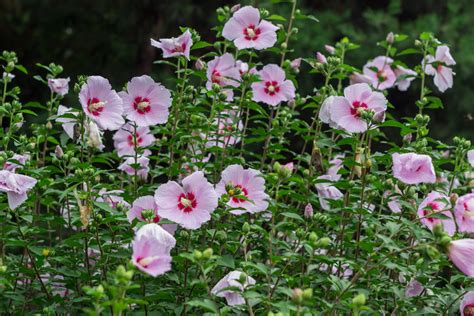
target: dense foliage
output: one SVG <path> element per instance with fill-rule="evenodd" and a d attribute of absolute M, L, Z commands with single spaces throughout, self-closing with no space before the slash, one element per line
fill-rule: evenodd
<path fill-rule="evenodd" d="M 32 77 L 47 89 L 50 99 L 24 103 L 16 77 L 29 75 L 14 52 L 4 51 L 0 59 L 2 63 L 0 183 L 0 310 L 7 314 L 122 314 L 128 312 L 165 315 L 208 314 L 291 315 L 390 314 L 473 314 L 474 239 L 469 238 L 474 231 L 473 152 L 470 141 L 458 136 L 446 143 L 430 137 L 430 114 L 444 111 L 442 100 L 434 95 L 453 88 L 455 61 L 448 46 L 437 39 L 433 33 L 423 32 L 416 38 L 390 33 L 369 46 L 360 46 L 346 37 L 325 46 L 325 51 L 296 56 L 294 48 L 301 32 L 294 25 L 311 28 L 318 20 L 293 2 L 288 3 L 288 17 L 248 6 L 217 9 L 216 40 L 204 41 L 193 28 L 176 29 L 174 38 L 152 39 L 150 46 L 162 54 L 152 67 L 174 73 L 161 84 L 148 75 L 138 74 L 114 90 L 106 77 L 83 74 L 74 79 L 66 78 L 67 70 L 56 64 L 36 64 L 43 74 Z M 418 97 L 403 120 L 393 117 L 390 93 L 413 91 Z M 366 49 L 373 54 L 364 66 L 347 64 L 350 56 Z M 320 82 L 308 95 L 299 93 L 299 87 L 310 75 Z"/>

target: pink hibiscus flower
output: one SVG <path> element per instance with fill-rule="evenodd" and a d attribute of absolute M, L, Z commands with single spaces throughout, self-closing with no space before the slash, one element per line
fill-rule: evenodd
<path fill-rule="evenodd" d="M 176 38 L 161 39 L 158 41 L 151 39 L 151 45 L 160 49 L 162 49 L 164 58 L 167 58 L 179 56 L 184 56 L 189 60 L 190 53 L 190 49 L 193 44 L 191 33 L 188 29 L 182 35 Z"/>
<path fill-rule="evenodd" d="M 124 111 L 125 115 L 129 120 L 134 122 L 139 126 L 148 126 L 167 123 L 169 113 L 168 109 L 172 103 L 170 91 L 158 83 L 155 83 L 152 78 L 146 75 L 135 77 L 127 84 L 127 92 L 118 92 L 123 101 Z"/>
<path fill-rule="evenodd" d="M 157 224 L 151 223 L 152 224 L 147 224 L 140 228 L 136 234 L 132 244 L 133 253 L 132 256 L 132 262 L 138 269 L 154 277 L 161 275 L 171 270 L 171 263 L 172 259 L 170 255 L 170 251 L 175 246 L 176 241 L 172 235 L 167 232 Z"/>
<path fill-rule="evenodd" d="M 124 124 L 124 120 L 122 116 L 123 110 L 123 104 L 122 100 L 116 92 L 112 88 L 108 80 L 100 76 L 90 76 L 87 81 L 87 83 L 82 86 L 79 96 L 80 102 L 86 115 L 96 122 L 101 129 L 110 130 L 117 130 Z"/>
<path fill-rule="evenodd" d="M 383 121 L 387 107 L 387 100 L 382 93 L 373 91 L 368 84 L 361 83 L 348 86 L 344 90 L 344 97 L 340 96 L 335 96 L 330 109 L 330 117 L 333 122 L 348 132 L 352 133 L 365 132 L 368 127 L 367 121 L 362 118 L 362 111 L 371 111 L 375 114 L 373 117 L 375 121 Z"/>
<path fill-rule="evenodd" d="M 221 181 L 216 186 L 216 191 L 219 196 L 225 194 L 229 195 L 230 199 L 227 203 L 228 206 L 236 209 L 231 211 L 232 214 L 237 215 L 248 213 L 256 213 L 264 211 L 268 208 L 268 201 L 269 197 L 265 192 L 265 181 L 258 170 L 250 169 L 245 169 L 239 165 L 230 165 L 221 173 Z"/>
<path fill-rule="evenodd" d="M 3 170 L 14 172 L 19 168 L 24 166 L 26 162 L 31 158 L 28 154 L 23 155 L 17 154 L 15 154 L 4 163 Z"/>
<path fill-rule="evenodd" d="M 474 239 L 460 239 L 451 242 L 448 246 L 448 256 L 453 263 L 459 270 L 465 274 L 470 277 L 474 277 L 474 265 L 472 264 L 474 261 Z"/>
<path fill-rule="evenodd" d="M 229 52 L 223 55 L 218 57 L 216 56 L 213 60 L 208 63 L 206 89 L 211 90 L 213 84 L 217 84 L 222 87 L 238 87 L 240 84 L 241 77 L 239 69 L 236 65 L 234 58 Z M 231 101 L 233 98 L 233 91 L 225 88 L 223 92 L 227 95 L 227 101 Z"/>
<path fill-rule="evenodd" d="M 430 55 L 426 56 L 426 60 L 425 73 L 434 76 L 434 82 L 440 92 L 443 92 L 449 88 L 453 87 L 453 76 L 455 74 L 449 66 L 455 65 L 456 63 L 450 53 L 449 47 L 445 45 L 442 45 L 437 47 L 435 56 Z"/>
<path fill-rule="evenodd" d="M 136 147 L 145 148 L 151 145 L 156 141 L 155 137 L 151 133 L 149 127 L 137 127 L 135 138 L 134 135 L 134 130 L 133 126 L 129 123 L 127 123 L 114 134 L 113 138 L 114 142 L 114 146 L 117 151 L 118 157 L 127 156 L 131 156 L 135 154 L 135 139 L 136 141 Z"/>
<path fill-rule="evenodd" d="M 272 106 L 276 106 L 281 102 L 286 102 L 295 98 L 295 86 L 291 80 L 286 80 L 286 76 L 284 70 L 275 64 L 265 65 L 258 73 L 262 81 L 252 83 L 251 87 L 253 91 L 253 96 L 252 100 L 256 102 L 262 102 Z"/>
<path fill-rule="evenodd" d="M 227 300 L 227 305 L 232 306 L 240 305 L 245 304 L 245 300 L 242 294 L 248 286 L 256 284 L 256 281 L 252 277 L 245 275 L 245 281 L 241 284 L 240 280 L 243 273 L 239 271 L 233 271 L 224 276 L 212 289 L 210 293 L 218 297 L 223 297 Z"/>
<path fill-rule="evenodd" d="M 341 191 L 331 184 L 335 180 L 329 175 L 323 175 L 316 178 L 319 180 L 316 187 L 318 194 L 321 207 L 325 210 L 330 210 L 331 207 L 328 200 L 338 200 L 342 199 L 343 195 Z"/>
<path fill-rule="evenodd" d="M 449 210 L 450 206 L 449 198 L 446 196 L 437 192 L 433 191 L 427 195 L 427 197 L 423 200 L 418 209 L 418 216 L 421 220 L 421 223 L 432 231 L 435 225 L 442 225 L 444 230 L 449 234 L 447 235 L 453 236 L 456 231 L 456 226 L 452 214 Z M 448 217 L 448 219 L 441 219 L 433 217 L 429 217 L 429 214 L 440 213 Z"/>
<path fill-rule="evenodd" d="M 460 312 L 461 316 L 467 316 L 474 315 L 474 291 L 469 291 L 464 295 L 463 299 L 460 304 Z"/>
<path fill-rule="evenodd" d="M 467 154 L 467 158 L 469 163 L 473 168 L 474 166 L 474 148 L 473 150 L 469 150 Z"/>
<path fill-rule="evenodd" d="M 431 157 L 427 155 L 421 155 L 414 153 L 407 153 L 403 154 L 395 153 L 392 154 L 393 166 L 393 174 L 395 178 L 406 184 L 435 183 L 436 181 L 436 176 L 432 162 Z"/>
<path fill-rule="evenodd" d="M 337 181 L 341 178 L 341 174 L 339 174 L 339 170 L 343 167 L 343 164 L 344 154 L 340 154 L 338 155 L 337 155 L 331 160 L 329 162 L 330 165 L 326 173 L 326 174 L 330 176 L 332 180 Z"/>
<path fill-rule="evenodd" d="M 365 64 L 363 68 L 363 74 L 371 78 L 372 83 L 373 87 L 380 90 L 384 90 L 392 87 L 396 80 L 396 76 L 391 67 L 392 62 L 393 64 L 393 59 L 383 56 L 378 56 L 371 61 Z"/>
<path fill-rule="evenodd" d="M 63 129 L 69 137 L 69 138 L 74 139 L 74 128 L 77 123 L 76 119 L 69 116 L 76 116 L 76 113 L 70 108 L 63 106 L 64 105 L 59 105 L 57 113 L 58 119 L 57 117 L 56 121 L 61 124 Z M 66 113 L 68 117 L 62 117 L 60 116 L 66 115 Z"/>
<path fill-rule="evenodd" d="M 149 161 L 150 161 L 148 157 L 151 153 L 149 150 L 145 150 L 143 154 L 138 156 L 137 159 L 136 163 L 139 165 L 139 169 L 137 170 L 137 174 L 141 179 L 146 180 L 148 175 L 149 169 Z M 133 166 L 135 163 L 135 157 L 129 157 L 117 168 L 120 170 L 128 174 L 129 175 L 134 175 L 135 173 L 135 169 Z"/>
<path fill-rule="evenodd" d="M 395 84 L 400 91 L 406 91 L 409 87 L 410 86 L 412 81 L 416 78 L 417 74 L 416 72 L 412 70 L 399 65 L 394 69 L 394 72 L 397 78 L 397 80 Z"/>
<path fill-rule="evenodd" d="M 54 79 L 48 79 L 48 85 L 51 91 L 58 94 L 62 96 L 66 95 L 68 93 L 69 87 L 70 78 L 58 78 Z"/>
<path fill-rule="evenodd" d="M 37 180 L 31 177 L 14 173 L 10 171 L 6 170 L 0 170 L 0 192 L 7 192 L 8 202 L 10 209 L 14 209 L 26 201 L 27 197 L 27 192 L 35 186 Z"/>
<path fill-rule="evenodd" d="M 454 211 L 455 216 L 460 232 L 474 233 L 474 193 L 470 193 L 460 197 L 457 199 Z"/>
<path fill-rule="evenodd" d="M 189 229 L 197 229 L 211 219 L 211 213 L 218 207 L 218 197 L 212 185 L 206 179 L 202 171 L 197 171 L 183 179 L 182 186 L 174 181 L 170 181 L 159 186 L 155 193 L 155 200 L 160 212 L 160 216 L 177 223 L 183 227 Z"/>
<path fill-rule="evenodd" d="M 155 223 L 160 223 L 161 218 L 158 214 L 158 207 L 155 200 L 154 196 L 144 196 L 137 199 L 133 202 L 131 207 L 127 213 L 127 218 L 131 224 L 135 218 L 141 221 L 146 221 L 142 214 L 145 211 L 152 211 L 154 215 L 152 222 Z M 162 227 L 164 229 L 169 233 L 173 235 L 176 230 L 177 226 L 176 224 L 163 224 Z"/>
<path fill-rule="evenodd" d="M 234 45 L 239 49 L 253 48 L 259 50 L 260 50 L 272 47 L 277 41 L 276 32 L 279 28 L 269 22 L 264 20 L 260 20 L 260 14 L 259 10 L 250 6 L 243 7 L 233 14 L 232 18 L 229 19 L 224 26 L 222 33 L 223 37 L 234 42 Z"/>
<path fill-rule="evenodd" d="M 414 279 L 406 286 L 405 291 L 405 296 L 408 297 L 415 297 L 420 295 L 424 290 L 425 289 L 422 284 L 415 279 Z"/>
<path fill-rule="evenodd" d="M 331 128 L 338 129 L 340 128 L 335 122 L 331 120 L 331 113 L 335 98 L 334 96 L 328 96 L 330 97 L 326 98 L 321 106 L 318 116 L 320 120 L 324 123 L 328 124 Z"/>

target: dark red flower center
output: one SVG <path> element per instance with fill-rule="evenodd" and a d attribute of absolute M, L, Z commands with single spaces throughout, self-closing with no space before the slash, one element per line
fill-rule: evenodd
<path fill-rule="evenodd" d="M 248 190 L 242 186 L 240 185 L 235 185 L 233 190 L 232 188 L 229 193 L 232 197 L 232 201 L 235 203 L 241 203 L 247 201 L 244 199 L 236 197 L 238 196 L 242 196 L 242 195 L 246 197 L 248 196 Z"/>
<path fill-rule="evenodd" d="M 258 39 L 260 34 L 261 34 L 261 30 L 260 29 L 255 27 L 255 25 L 251 24 L 246 28 L 242 30 L 246 40 L 253 41 Z"/>
<path fill-rule="evenodd" d="M 444 65 L 440 64 L 436 67 L 436 69 L 438 73 L 442 72 L 443 68 L 443 66 Z"/>
<path fill-rule="evenodd" d="M 264 89 L 265 93 L 269 94 L 270 96 L 274 96 L 275 94 L 280 92 L 280 88 L 278 84 L 278 82 L 274 81 L 269 81 L 265 82 L 265 87 Z"/>
<path fill-rule="evenodd" d="M 367 109 L 368 107 L 366 103 L 364 102 L 359 101 L 355 101 L 352 103 L 351 114 L 354 116 L 360 117 L 361 115 L 361 111 Z"/>
<path fill-rule="evenodd" d="M 190 192 L 188 192 L 180 195 L 178 199 L 178 208 L 182 211 L 186 213 L 188 213 L 192 211 L 197 206 L 197 202 L 194 194 Z"/>
<path fill-rule="evenodd" d="M 215 69 L 212 72 L 211 79 L 212 83 L 215 83 L 220 84 L 223 78 L 222 77 L 219 71 Z"/>
<path fill-rule="evenodd" d="M 433 213 L 433 211 L 435 212 L 440 210 L 439 204 L 435 202 L 431 202 L 427 204 L 426 209 L 424 209 L 423 214 L 424 218 L 425 217 Z M 437 222 L 437 219 L 432 217 L 427 217 L 429 218 L 425 218 L 428 222 L 433 223 Z"/>
<path fill-rule="evenodd" d="M 474 303 L 470 304 L 469 304 L 465 306 L 463 311 L 464 315 L 465 316 L 474 316 Z"/>
<path fill-rule="evenodd" d="M 99 99 L 94 97 L 95 98 L 90 98 L 87 102 L 87 108 L 89 112 L 90 113 L 95 116 L 99 116 L 101 112 L 102 112 L 105 106 L 105 102 L 101 102 Z"/>
<path fill-rule="evenodd" d="M 380 70 L 378 70 L 376 74 L 377 78 L 379 82 L 383 82 L 387 80 L 387 76 L 384 70 L 382 69 Z"/>
<path fill-rule="evenodd" d="M 138 113 L 143 115 L 144 114 L 150 112 L 151 108 L 149 99 L 148 98 L 136 97 L 134 100 L 133 107 Z"/>
<path fill-rule="evenodd" d="M 128 136 L 128 142 L 130 146 L 135 146 L 135 140 L 133 135 L 131 134 L 129 135 Z M 140 145 L 143 140 L 138 132 L 136 134 L 136 144 L 137 146 Z"/>
<path fill-rule="evenodd" d="M 183 53 L 186 49 L 186 43 L 181 43 L 183 44 L 176 43 L 174 48 L 172 49 L 172 53 Z"/>

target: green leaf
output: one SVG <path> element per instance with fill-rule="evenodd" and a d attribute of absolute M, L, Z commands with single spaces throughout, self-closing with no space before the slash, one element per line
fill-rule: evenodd
<path fill-rule="evenodd" d="M 213 312 L 217 314 L 219 314 L 219 310 L 215 303 L 212 301 L 208 299 L 196 299 L 194 300 L 193 300 L 186 302 L 186 306 L 187 305 L 194 307 L 199 307 L 208 311 Z"/>
<path fill-rule="evenodd" d="M 270 20 L 281 21 L 285 22 L 286 20 L 287 19 L 282 16 L 274 14 L 273 14 L 271 15 L 266 19 Z"/>

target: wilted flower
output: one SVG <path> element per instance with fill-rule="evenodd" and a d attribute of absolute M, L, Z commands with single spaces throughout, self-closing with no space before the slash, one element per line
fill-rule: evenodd
<path fill-rule="evenodd" d="M 473 168 L 474 168 L 474 148 L 473 150 L 469 150 L 467 154 L 468 161 Z"/>
<path fill-rule="evenodd" d="M 233 306 L 245 304 L 245 300 L 242 293 L 248 286 L 256 284 L 255 279 L 239 271 L 232 271 L 225 276 L 212 288 L 211 293 L 216 296 L 225 298 L 229 306 Z"/>
<path fill-rule="evenodd" d="M 239 70 L 233 57 L 229 52 L 219 57 L 216 57 L 208 63 L 206 88 L 211 91 L 213 83 L 223 87 L 230 87 L 228 86 L 238 87 L 240 84 L 241 76 Z M 227 101 L 231 101 L 233 98 L 233 91 L 225 88 L 223 92 L 227 95 Z"/>
<path fill-rule="evenodd" d="M 291 80 L 286 80 L 285 71 L 275 64 L 270 64 L 265 66 L 264 66 L 262 70 L 257 73 L 262 81 L 252 83 L 251 87 L 253 91 L 253 96 L 252 100 L 256 102 L 262 102 L 272 106 L 276 106 L 281 102 L 285 102 L 295 98 L 295 86 Z"/>
<path fill-rule="evenodd" d="M 69 89 L 69 84 L 70 78 L 58 78 L 54 79 L 48 79 L 48 85 L 51 91 L 60 95 L 63 96 L 67 94 Z"/>
<path fill-rule="evenodd" d="M 117 130 L 124 124 L 124 120 L 122 116 L 123 110 L 123 104 L 122 100 L 116 92 L 112 88 L 108 80 L 100 76 L 90 76 L 87 81 L 87 83 L 82 86 L 79 96 L 80 102 L 86 115 L 96 122 L 101 129 L 110 130 Z"/>
<path fill-rule="evenodd" d="M 453 87 L 453 75 L 455 74 L 449 66 L 455 65 L 456 63 L 450 53 L 449 47 L 445 45 L 442 45 L 437 47 L 435 56 L 430 55 L 426 56 L 426 61 L 422 62 L 424 63 L 426 62 L 425 71 L 426 74 L 434 76 L 434 82 L 440 92 L 443 92 L 449 88 Z"/>
<path fill-rule="evenodd" d="M 395 153 L 392 154 L 393 166 L 393 173 L 394 177 L 404 183 L 409 184 L 432 183 L 436 183 L 436 177 L 434 169 L 432 162 L 431 157 L 427 155 L 421 155 L 413 153 L 407 153 L 403 154 Z"/>
<path fill-rule="evenodd" d="M 465 232 L 474 233 L 474 193 L 469 193 L 458 198 L 455 205 L 454 212 L 455 216 L 460 232 Z"/>
<path fill-rule="evenodd" d="M 166 123 L 168 119 L 169 113 L 168 109 L 172 103 L 170 91 L 158 83 L 154 82 L 152 78 L 146 75 L 135 77 L 127 84 L 127 92 L 120 92 L 119 94 L 123 101 L 124 113 L 128 120 L 135 122 L 139 126 L 149 126 Z"/>
<path fill-rule="evenodd" d="M 265 181 L 258 170 L 250 169 L 245 169 L 239 165 L 230 165 L 221 173 L 221 181 L 216 186 L 216 191 L 219 196 L 226 194 L 230 197 L 229 201 L 227 203 L 228 206 L 236 209 L 231 211 L 232 214 L 239 215 L 245 213 L 258 213 L 264 211 L 268 208 L 268 201 L 269 197 L 265 192 Z"/>
<path fill-rule="evenodd" d="M 341 178 L 341 174 L 339 174 L 339 170 L 343 167 L 343 164 L 344 154 L 338 154 L 331 160 L 329 162 L 330 165 L 326 173 L 326 174 L 330 176 L 333 181 L 337 181 Z"/>
<path fill-rule="evenodd" d="M 37 180 L 31 177 L 14 173 L 10 171 L 6 170 L 0 170 L 0 192 L 7 192 L 8 202 L 10 209 L 14 209 L 23 203 L 27 198 L 27 192 L 35 186 Z"/>
<path fill-rule="evenodd" d="M 465 274 L 470 277 L 474 277 L 474 265 L 472 264 L 474 261 L 474 239 L 460 239 L 451 242 L 447 248 L 448 252 L 448 256 L 450 259 L 459 270 Z"/>
<path fill-rule="evenodd" d="M 373 81 L 373 79 L 367 75 L 362 74 L 358 73 L 354 73 L 349 76 L 350 82 L 351 85 L 359 83 L 366 83 L 372 85 Z"/>
<path fill-rule="evenodd" d="M 190 49 L 193 44 L 191 33 L 188 28 L 183 34 L 176 38 L 169 38 L 161 39 L 158 41 L 151 39 L 151 45 L 158 48 L 162 49 L 164 58 L 176 57 L 177 56 L 184 56 L 189 60 L 190 53 Z"/>
<path fill-rule="evenodd" d="M 170 251 L 175 246 L 176 241 L 172 235 L 167 232 L 157 224 L 152 223 L 144 226 L 138 230 L 132 244 L 133 252 L 132 261 L 135 266 L 142 271 L 154 277 L 165 273 L 171 270 L 171 263 L 172 259 L 170 255 Z"/>
<path fill-rule="evenodd" d="M 246 6 L 241 8 L 236 12 L 233 15 L 225 24 L 221 35 L 228 40 L 233 41 L 235 46 L 239 49 L 253 48 L 259 50 L 271 47 L 275 44 L 277 39 L 276 32 L 279 28 L 269 22 L 264 20 L 260 20 L 260 14 L 259 10 L 250 6 Z"/>
<path fill-rule="evenodd" d="M 145 148 L 151 145 L 156 141 L 155 137 L 151 133 L 149 127 L 144 127 L 144 126 L 136 128 L 136 135 L 134 135 L 135 131 L 133 126 L 129 123 L 127 123 L 115 133 L 113 137 L 114 141 L 114 146 L 117 151 L 118 157 L 126 156 L 126 155 L 130 156 L 135 154 L 135 146 L 141 148 Z"/>
<path fill-rule="evenodd" d="M 155 193 L 155 200 L 159 209 L 160 216 L 177 223 L 183 227 L 189 229 L 197 229 L 212 218 L 210 214 L 216 209 L 218 202 L 218 197 L 212 185 L 206 179 L 201 171 L 197 171 L 183 179 L 182 186 L 174 181 L 170 181 L 159 186 Z"/>
<path fill-rule="evenodd" d="M 372 85 L 377 89 L 383 90 L 389 88 L 393 86 L 396 80 L 396 76 L 391 67 L 392 62 L 393 64 L 393 59 L 383 56 L 378 56 L 371 61 L 365 64 L 363 68 L 363 73 L 372 79 Z"/>
<path fill-rule="evenodd" d="M 365 132 L 368 127 L 367 121 L 362 118 L 364 110 L 373 112 L 373 117 L 378 121 L 382 121 L 384 117 L 387 106 L 387 100 L 383 94 L 379 92 L 375 92 L 365 83 L 350 85 L 344 89 L 344 97 L 340 96 L 333 97 L 332 105 L 329 109 L 331 121 L 336 123 L 338 126 L 351 133 L 361 132 Z"/>
<path fill-rule="evenodd" d="M 418 216 L 421 220 L 421 223 L 427 227 L 431 230 L 433 230 L 435 225 L 442 225 L 444 230 L 452 237 L 456 231 L 456 226 L 453 219 L 452 214 L 449 210 L 450 206 L 449 198 L 447 196 L 443 195 L 438 192 L 433 191 L 427 195 L 427 197 L 423 200 L 418 209 Z M 449 217 L 446 219 L 441 219 L 434 217 L 430 217 L 433 213 L 440 214 Z"/>

